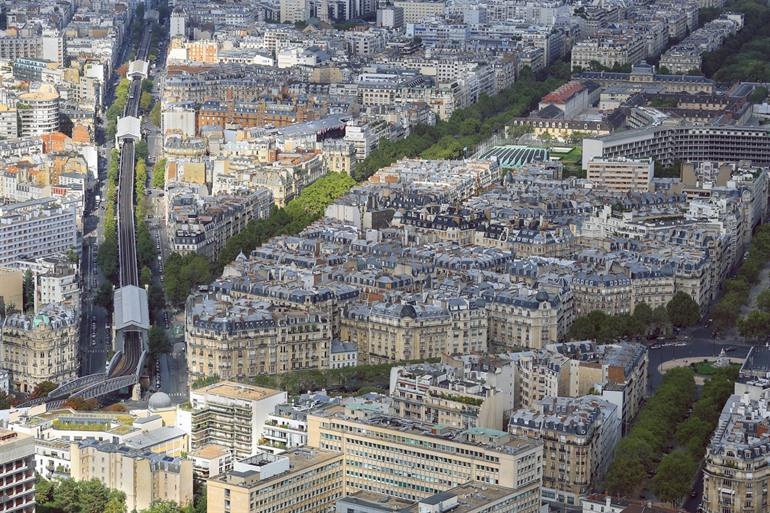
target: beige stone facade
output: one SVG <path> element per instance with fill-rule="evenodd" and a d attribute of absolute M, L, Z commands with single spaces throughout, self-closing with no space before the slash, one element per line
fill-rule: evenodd
<path fill-rule="evenodd" d="M 193 496 L 193 461 L 173 458 L 151 452 L 127 448 L 123 450 L 115 444 L 90 440 L 78 444 L 74 443 L 70 445 L 71 477 L 78 481 L 97 479 L 108 488 L 115 489 L 125 493 L 127 511 L 141 511 L 150 507 L 154 501 L 172 501 L 182 506 L 191 504 Z"/>
<path fill-rule="evenodd" d="M 31 392 L 37 384 L 46 381 L 61 383 L 77 377 L 78 362 L 77 353 L 79 330 L 79 316 L 75 311 L 49 304 L 34 316 L 27 316 L 23 314 L 15 314 L 5 318 L 0 335 L 3 365 L 11 374 L 11 386 L 14 390 L 25 393 Z"/>

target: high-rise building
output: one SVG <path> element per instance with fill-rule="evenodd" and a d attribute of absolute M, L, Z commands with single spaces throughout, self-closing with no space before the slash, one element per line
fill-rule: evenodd
<path fill-rule="evenodd" d="M 170 16 L 170 29 L 169 36 L 170 38 L 179 37 L 186 37 L 186 16 L 184 12 L 180 9 L 174 9 Z"/>
<path fill-rule="evenodd" d="M 17 108 L 20 125 L 20 136 L 30 136 L 59 131 L 60 107 L 60 96 L 54 85 L 44 83 L 39 89 L 18 95 Z"/>
<path fill-rule="evenodd" d="M 192 416 L 192 449 L 196 450 L 213 443 L 229 450 L 235 459 L 241 459 L 254 454 L 258 449 L 267 417 L 274 412 L 276 406 L 287 401 L 286 392 L 244 384 L 225 381 L 191 390 L 190 401 L 193 409 Z"/>
<path fill-rule="evenodd" d="M 281 23 L 293 23 L 305 21 L 309 18 L 309 4 L 307 0 L 280 0 L 280 19 Z"/>
<path fill-rule="evenodd" d="M 12 513 L 35 513 L 35 452 L 34 439 L 29 436 L 4 429 L 0 429 L 0 474 L 4 477 L 0 482 L 0 504 L 2 511 Z"/>
<path fill-rule="evenodd" d="M 75 207 L 63 206 L 57 198 L 43 198 L 8 205 L 0 207 L 0 265 L 4 265 L 23 258 L 32 259 L 65 253 L 70 249 L 77 247 L 77 213 Z"/>

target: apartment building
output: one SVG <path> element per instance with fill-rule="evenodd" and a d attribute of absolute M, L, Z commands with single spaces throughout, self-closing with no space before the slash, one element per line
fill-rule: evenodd
<path fill-rule="evenodd" d="M 378 363 L 411 360 L 419 360 L 438 357 L 443 353 L 464 353 L 485 351 L 487 346 L 487 314 L 480 302 L 460 299 L 446 306 L 427 304 L 423 305 L 378 303 L 353 305 L 346 309 L 340 321 L 340 340 L 354 342 L 358 348 L 358 358 L 359 362 Z"/>
<path fill-rule="evenodd" d="M 96 479 L 108 488 L 123 492 L 126 497 L 126 508 L 130 511 L 142 511 L 159 501 L 170 501 L 185 507 L 193 502 L 193 460 L 177 458 L 144 450 L 139 450 L 109 442 L 101 442 L 94 440 L 85 440 L 70 445 L 71 477 L 77 481 L 86 481 Z"/>
<path fill-rule="evenodd" d="M 647 393 L 648 356 L 646 347 L 640 344 L 625 343 L 598 345 L 589 341 L 552 344 L 539 351 L 533 351 L 500 355 L 509 359 L 515 364 L 516 396 L 515 405 L 521 408 L 535 409 L 539 401 L 549 397 L 579 397 L 593 393 L 618 406 L 616 412 L 623 425 L 624 432 L 638 412 Z"/>
<path fill-rule="evenodd" d="M 571 322 L 566 322 L 564 317 L 570 315 L 557 294 L 550 294 L 544 290 L 535 291 L 521 288 L 509 290 L 502 290 L 483 295 L 486 301 L 485 308 L 488 315 L 488 343 L 501 350 L 519 348 L 539 349 L 548 344 L 557 342 L 566 334 L 566 330 Z"/>
<path fill-rule="evenodd" d="M 654 164 L 652 159 L 637 160 L 620 158 L 615 160 L 596 158 L 588 163 L 587 174 L 587 179 L 597 186 L 606 188 L 610 190 L 623 193 L 634 192 L 648 192 L 652 190 L 652 180 L 654 173 Z"/>
<path fill-rule="evenodd" d="M 215 376 L 225 379 L 237 377 L 252 377 L 262 374 L 278 374 L 300 369 L 324 369 L 329 367 L 329 353 L 332 340 L 332 323 L 326 314 L 316 309 L 277 308 L 262 300 L 245 298 L 235 299 L 205 295 L 193 295 L 187 300 L 185 338 L 187 345 L 187 359 L 190 375 L 196 378 Z"/>
<path fill-rule="evenodd" d="M 768 391 L 762 391 L 753 398 L 747 391 L 740 395 L 732 395 L 724 405 L 718 424 L 707 450 L 704 469 L 704 488 L 702 506 L 704 513 L 760 513 L 768 511 L 770 507 L 768 500 L 768 488 L 770 484 L 770 467 L 766 465 L 767 455 L 770 450 L 770 437 L 768 433 L 768 424 L 770 420 L 770 409 L 768 409 Z M 764 365 L 767 369 L 767 353 Z"/>
<path fill-rule="evenodd" d="M 633 313 L 632 296 L 632 284 L 630 278 L 622 274 L 577 273 L 573 279 L 571 285 L 576 316 L 584 316 L 596 310 L 602 311 L 609 315 L 628 314 Z"/>
<path fill-rule="evenodd" d="M 537 402 L 534 410 L 518 410 L 512 416 L 508 427 L 511 434 L 529 437 L 543 442 L 543 499 L 558 505 L 579 506 L 583 497 L 602 481 L 612 461 L 614 450 L 621 437 L 621 421 L 617 412 L 618 406 L 595 396 L 588 395 L 577 398 L 565 397 L 547 397 Z"/>
<path fill-rule="evenodd" d="M 391 411 L 397 416 L 429 424 L 440 424 L 455 428 L 482 428 L 499 429 L 503 428 L 503 411 L 513 405 L 505 405 L 505 396 L 498 390 L 480 381 L 475 382 L 464 378 L 461 371 L 457 377 L 455 368 L 441 364 L 418 364 L 405 367 L 392 368 L 390 380 Z"/>
<path fill-rule="evenodd" d="M 192 423 L 191 434 L 193 451 L 212 444 L 227 448 L 235 459 L 242 459 L 256 452 L 263 435 L 263 430 L 267 419 L 277 406 L 286 402 L 288 396 L 285 392 L 254 386 L 224 381 L 218 383 L 191 390 L 190 401 L 192 408 Z"/>
<path fill-rule="evenodd" d="M 322 392 L 309 392 L 299 396 L 292 402 L 276 406 L 275 411 L 268 415 L 262 434 L 260 449 L 275 453 L 280 453 L 286 450 L 307 445 L 307 416 L 315 410 L 319 410 L 340 402 L 340 397 L 331 398 Z"/>
<path fill-rule="evenodd" d="M 0 472 L 5 478 L 0 483 L 0 497 L 3 497 L 3 511 L 23 513 L 35 513 L 35 450 L 34 439 L 26 435 L 0 428 Z"/>
<path fill-rule="evenodd" d="M 172 250 L 181 254 L 193 253 L 203 255 L 212 260 L 216 260 L 229 239 L 244 230 L 250 221 L 268 218 L 273 209 L 273 197 L 271 191 L 258 187 L 251 191 L 241 190 L 239 194 L 201 197 L 186 188 L 177 187 L 170 190 L 166 199 L 169 211 L 167 229 L 169 233 Z"/>
<path fill-rule="evenodd" d="M 79 333 L 79 311 L 57 304 L 50 304 L 45 306 L 32 316 L 20 313 L 15 313 L 4 318 L 0 335 L 3 367 L 11 372 L 11 381 L 13 390 L 24 393 L 30 393 L 37 384 L 46 381 L 61 383 L 77 377 L 78 365 L 77 353 Z"/>
<path fill-rule="evenodd" d="M 403 10 L 403 24 L 418 23 L 425 18 L 442 15 L 444 11 L 445 6 L 444 2 L 420 0 L 396 0 L 393 5 Z"/>
<path fill-rule="evenodd" d="M 2 35 L 0 38 L 0 59 L 11 61 L 20 58 L 28 58 L 33 59 L 40 58 L 42 53 L 42 38 L 38 36 L 22 36 Z"/>
<path fill-rule="evenodd" d="M 279 455 L 260 452 L 234 463 L 232 471 L 211 478 L 206 482 L 207 502 L 207 513 L 268 513 L 280 511 L 323 513 L 330 511 L 335 501 L 343 496 L 345 488 L 343 454 L 336 452 L 307 448 L 296 448 Z"/>
<path fill-rule="evenodd" d="M 470 482 L 488 483 L 513 489 L 516 494 L 516 506 L 521 513 L 533 513 L 539 510 L 543 451 L 542 443 L 497 430 L 478 428 L 462 430 L 439 425 L 427 424 L 378 413 L 362 417 L 354 417 L 352 411 L 341 406 L 334 406 L 308 416 L 308 445 L 313 448 L 342 453 L 345 462 L 344 479 L 346 493 L 365 491 L 416 501 Z"/>
<path fill-rule="evenodd" d="M 617 35 L 597 37 L 576 43 L 572 48 L 571 61 L 571 69 L 590 70 L 596 62 L 602 67 L 609 68 L 631 64 L 637 64 L 646 57 L 646 46 L 644 38 L 630 34 L 626 36 Z"/>
<path fill-rule="evenodd" d="M 306 21 L 310 15 L 310 9 L 308 0 L 280 0 L 280 23 L 293 23 Z"/>
<path fill-rule="evenodd" d="M 0 266 L 22 258 L 31 259 L 64 253 L 77 246 L 77 213 L 75 208 L 63 205 L 58 198 L 42 198 L 4 206 L 0 206 Z"/>
<path fill-rule="evenodd" d="M 19 120 L 19 135 L 23 137 L 39 135 L 59 131 L 60 113 L 60 96 L 55 86 L 51 84 L 43 84 L 36 90 L 18 95 L 16 104 Z"/>

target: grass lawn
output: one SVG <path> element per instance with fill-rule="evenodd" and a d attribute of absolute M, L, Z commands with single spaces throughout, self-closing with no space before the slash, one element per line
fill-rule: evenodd
<path fill-rule="evenodd" d="M 705 376 L 709 376 L 714 374 L 718 369 L 712 362 L 706 361 L 701 362 L 689 364 L 694 371 L 698 375 Z M 738 368 L 741 367 L 737 364 L 731 364 L 727 367 L 733 367 Z"/>
<path fill-rule="evenodd" d="M 564 166 L 564 177 L 574 176 L 581 177 L 585 177 L 585 173 L 582 169 L 582 146 L 576 146 L 568 153 L 559 155 L 560 161 Z"/>

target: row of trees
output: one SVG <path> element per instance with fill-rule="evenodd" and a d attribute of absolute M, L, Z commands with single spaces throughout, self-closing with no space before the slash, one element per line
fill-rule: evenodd
<path fill-rule="evenodd" d="M 460 158 L 470 153 L 477 144 L 498 132 L 515 117 L 523 115 L 534 107 L 543 95 L 567 81 L 570 76 L 569 66 L 562 61 L 551 66 L 542 77 L 525 69 L 515 84 L 492 97 L 482 95 L 476 103 L 466 108 L 455 111 L 447 121 L 439 120 L 435 126 L 418 125 L 407 138 L 396 141 L 382 140 L 379 147 L 355 168 L 353 175 L 356 180 L 360 181 L 366 179 L 380 169 L 404 157 L 421 157 L 431 159 L 443 159 Z"/>
<path fill-rule="evenodd" d="M 608 342 L 621 338 L 630 338 L 648 335 L 658 335 L 666 332 L 669 326 L 686 327 L 696 324 L 700 317 L 700 310 L 698 304 L 687 294 L 681 291 L 676 293 L 666 306 L 659 306 L 653 309 L 644 302 L 636 304 L 633 314 L 610 315 L 600 310 L 595 310 L 584 316 L 577 318 L 570 329 L 569 336 L 574 339 L 595 340 L 602 342 Z"/>
<path fill-rule="evenodd" d="M 122 116 L 127 102 L 129 91 L 129 80 L 126 78 L 122 78 L 115 90 L 115 99 L 108 109 L 106 113 L 107 126 L 106 127 L 106 139 L 109 141 L 113 140 L 115 136 L 117 128 L 117 119 Z"/>
<path fill-rule="evenodd" d="M 759 276 L 762 269 L 770 257 L 770 226 L 762 224 L 756 231 L 752 239 L 750 248 L 735 277 L 725 280 L 722 287 L 723 295 L 719 302 L 712 309 L 711 315 L 715 328 L 722 330 L 736 325 L 741 309 L 748 301 L 751 288 L 759 282 Z M 738 326 L 744 336 L 752 338 L 761 331 L 756 330 L 758 320 L 761 321 L 761 315 L 750 316 L 743 320 Z"/>
<path fill-rule="evenodd" d="M 341 173 L 329 173 L 304 189 L 298 196 L 293 199 L 282 209 L 275 209 L 267 219 L 253 221 L 239 234 L 229 239 L 220 253 L 218 264 L 212 269 L 216 275 L 224 266 L 230 262 L 241 252 L 248 254 L 259 245 L 276 235 L 297 233 L 314 221 L 321 218 L 327 206 L 337 198 L 348 192 L 355 185 L 355 181 L 348 175 Z"/>
<path fill-rule="evenodd" d="M 693 404 L 691 415 L 677 427 L 674 438 L 678 448 L 665 456 L 658 466 L 653 482 L 653 490 L 658 498 L 676 505 L 692 487 L 699 462 L 703 457 L 712 433 L 717 425 L 720 413 L 725 403 L 732 393 L 738 372 L 735 368 L 719 369 L 704 385 L 700 399 Z"/>
<path fill-rule="evenodd" d="M 35 487 L 36 497 L 36 509 L 41 513 L 127 513 L 125 493 L 119 491 L 106 488 L 101 482 L 95 479 L 87 481 L 76 481 L 71 479 L 53 480 L 48 480 L 38 477 Z M 158 501 L 140 513 L 206 513 L 207 505 L 205 490 L 195 494 L 193 504 L 182 507 L 172 501 Z"/>
<path fill-rule="evenodd" d="M 276 375 L 261 375 L 254 378 L 254 384 L 287 391 L 290 395 L 296 395 L 308 390 L 317 390 L 324 389 L 341 393 L 352 392 L 359 394 L 370 392 L 388 393 L 390 370 L 397 365 L 404 365 L 405 362 L 371 365 L 362 365 L 337 369 L 317 370 L 304 370 Z M 202 381 L 200 387 L 208 383 Z M 437 358 L 429 361 L 438 361 Z"/>
<path fill-rule="evenodd" d="M 69 479 L 48 481 L 42 478 L 37 478 L 35 491 L 36 499 L 36 509 L 41 513 L 126 513 L 125 495 L 121 492 L 108 489 L 99 480 L 79 481 Z"/>
<path fill-rule="evenodd" d="M 645 482 L 647 474 L 655 472 L 658 467 L 660 456 L 671 449 L 673 441 L 672 435 L 687 416 L 687 412 L 694 400 L 696 391 L 693 371 L 688 368 L 678 368 L 670 371 L 664 376 L 662 384 L 650 398 L 639 414 L 637 419 L 629 434 L 621 440 L 616 448 L 614 459 L 606 476 L 605 483 L 607 490 L 613 495 L 630 496 L 635 494 Z M 664 501 L 669 499 L 659 495 Z"/>

